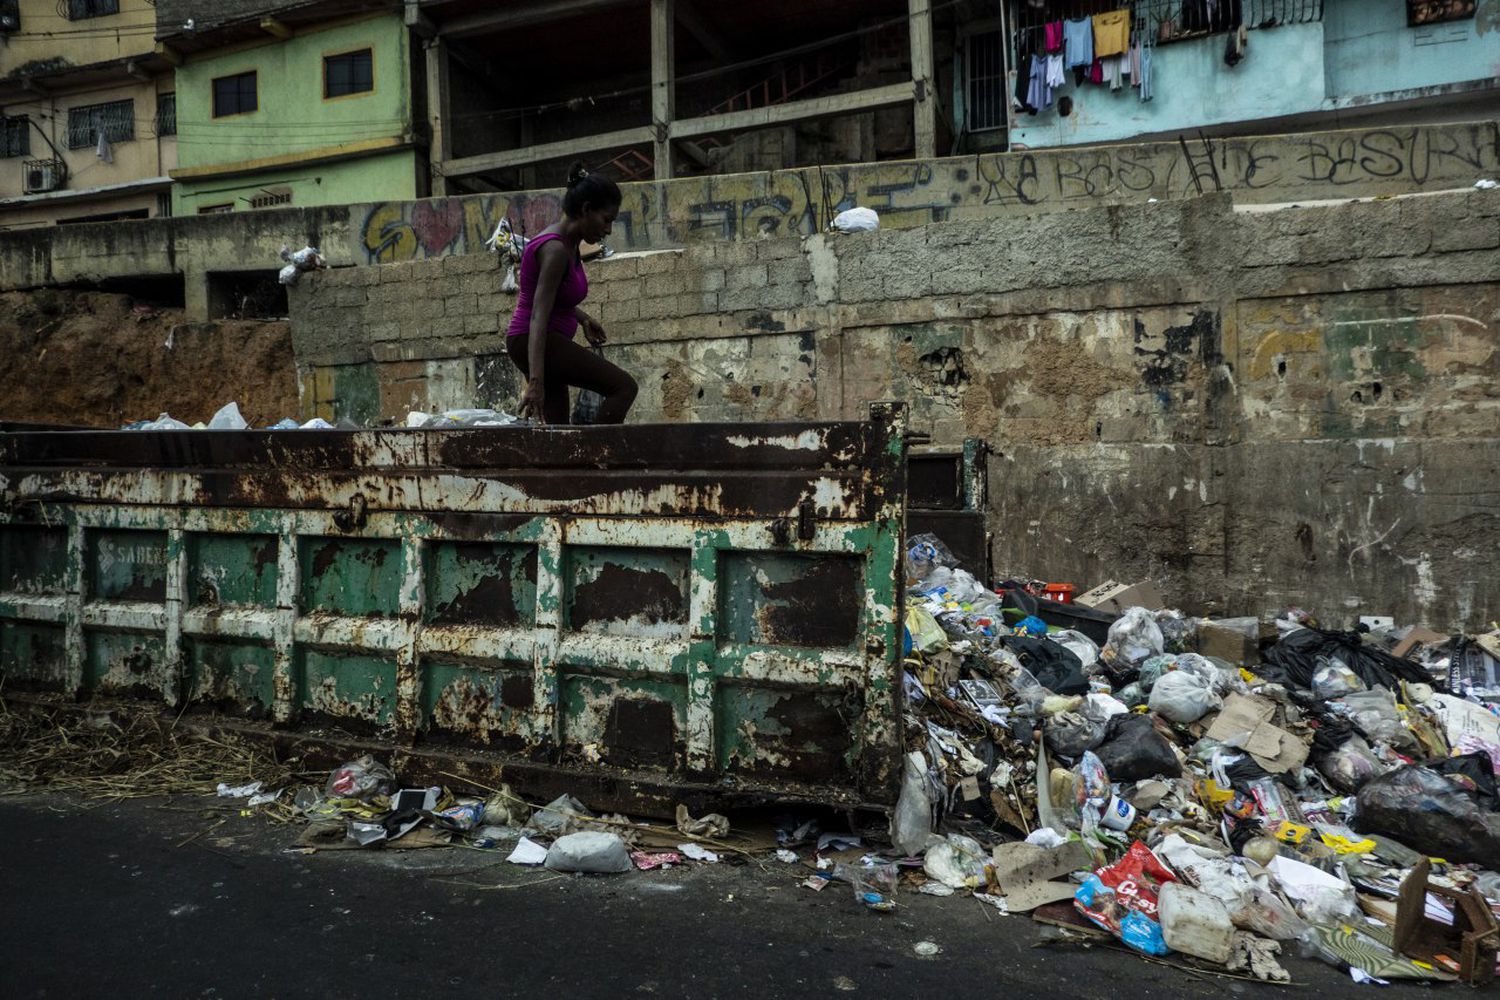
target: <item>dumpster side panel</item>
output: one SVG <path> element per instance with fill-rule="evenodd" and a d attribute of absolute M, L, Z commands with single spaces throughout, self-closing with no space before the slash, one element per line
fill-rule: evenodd
<path fill-rule="evenodd" d="M 905 489 L 903 411 L 883 405 L 867 423 L 497 431 L 0 435 L 0 667 L 6 681 L 136 699 L 273 727 L 309 740 L 372 739 L 398 753 L 429 747 L 491 764 L 509 780 L 587 770 L 619 801 L 641 806 L 641 788 L 697 788 L 859 803 L 891 801 L 898 757 L 899 562 Z"/>

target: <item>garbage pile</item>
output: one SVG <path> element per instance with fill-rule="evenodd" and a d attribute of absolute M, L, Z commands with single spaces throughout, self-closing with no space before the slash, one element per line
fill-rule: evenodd
<path fill-rule="evenodd" d="M 1488 979 L 1495 971 L 1500 903 L 1500 628 L 1486 635 L 1449 637 L 1379 619 L 1355 632 L 1324 628 L 1298 608 L 1265 625 L 1257 618 L 1201 620 L 1134 600 L 1155 594 L 1150 585 L 1107 584 L 1069 604 L 1045 599 L 1032 584 L 1008 581 L 992 591 L 960 567 L 939 538 L 911 538 L 907 555 L 906 750 L 900 797 L 890 825 L 897 850 L 922 859 L 922 892 L 934 884 L 1080 934 L 1103 933 L 1146 955 L 1178 954 L 1263 980 L 1287 981 L 1277 957 L 1289 946 L 1348 970 L 1356 981 Z"/>
<path fill-rule="evenodd" d="M 489 408 L 462 408 L 432 413 L 417 411 L 409 411 L 402 426 L 409 428 L 446 429 L 470 427 L 530 426 L 531 421 L 518 418 L 506 412 Z M 208 422 L 186 423 L 163 411 L 156 419 L 135 421 L 124 425 L 121 429 L 135 431 L 182 430 L 244 430 L 252 429 L 234 400 L 217 410 Z M 343 417 L 334 424 L 318 416 L 301 423 L 288 416 L 261 429 L 275 431 L 298 430 L 355 430 L 364 429 L 360 424 Z"/>

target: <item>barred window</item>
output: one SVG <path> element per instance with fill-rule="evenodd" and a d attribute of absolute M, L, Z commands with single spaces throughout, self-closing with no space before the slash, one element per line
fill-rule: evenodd
<path fill-rule="evenodd" d="M 30 134 L 29 119 L 23 116 L 0 118 L 0 157 L 10 158 L 30 155 Z"/>
<path fill-rule="evenodd" d="M 135 139 L 134 100 L 119 101 L 69 108 L 68 127 L 68 148 L 77 149 L 95 145 L 101 133 L 111 143 Z"/>
<path fill-rule="evenodd" d="M 119 13 L 119 0 L 67 0 L 67 17 L 71 20 L 79 20 Z"/>
<path fill-rule="evenodd" d="M 1234 25 L 1233 12 L 1238 6 L 1244 26 L 1254 29 L 1321 22 L 1324 15 L 1324 0 L 1241 0 L 1237 5 L 1223 0 L 1011 0 L 1012 27 L 1018 36 L 1021 32 L 1039 32 L 1046 23 L 1064 19 L 1087 17 L 1124 8 L 1132 11 L 1133 30 L 1146 32 L 1153 42 L 1162 43 L 1188 39 L 1230 30 Z"/>
<path fill-rule="evenodd" d="M 1001 53 L 1002 33 L 997 30 L 968 35 L 965 51 L 966 114 L 968 130 L 972 132 L 1002 128 L 1006 123 L 1006 86 Z"/>
<path fill-rule="evenodd" d="M 176 104 L 175 93 L 158 94 L 155 122 L 155 134 L 160 137 L 177 135 Z"/>
<path fill-rule="evenodd" d="M 291 188 L 287 187 L 262 189 L 249 200 L 252 208 L 267 208 L 291 204 L 293 197 Z"/>

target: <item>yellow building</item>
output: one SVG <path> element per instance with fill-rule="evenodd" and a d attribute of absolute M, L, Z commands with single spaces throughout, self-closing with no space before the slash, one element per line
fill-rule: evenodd
<path fill-rule="evenodd" d="M 156 8 L 149 0 L 0 0 L 0 230 L 73 222 L 152 217 L 170 213 L 170 174 L 177 162 L 175 98 L 172 65 L 155 52 Z"/>

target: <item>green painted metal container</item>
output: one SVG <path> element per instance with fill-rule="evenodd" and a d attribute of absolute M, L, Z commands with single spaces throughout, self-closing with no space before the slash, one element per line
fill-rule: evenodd
<path fill-rule="evenodd" d="M 235 432 L 24 432 L 0 434 L 0 669 L 7 692 L 29 689 L 127 699 L 183 713 L 186 720 L 247 730 L 327 758 L 373 749 L 407 775 L 460 775 L 546 793 L 565 790 L 613 807 L 660 811 L 674 804 L 800 798 L 851 805 L 890 803 L 899 761 L 900 564 L 905 493 L 905 419 L 899 405 L 876 405 L 868 422 L 446 430 Z"/>

